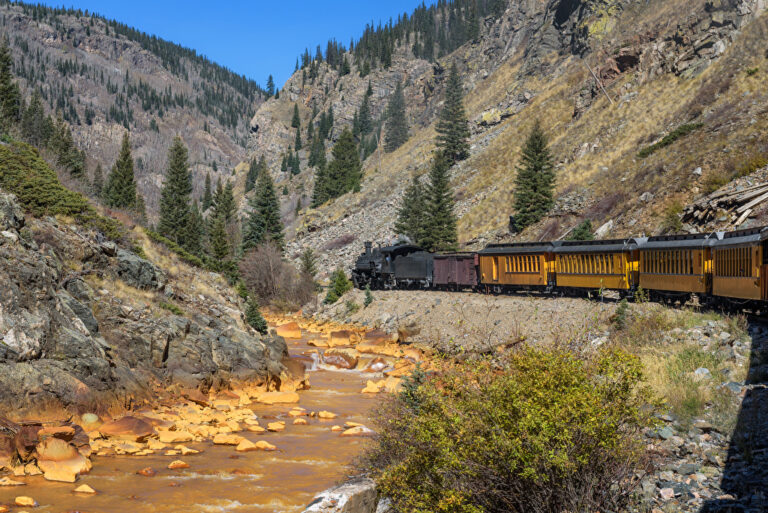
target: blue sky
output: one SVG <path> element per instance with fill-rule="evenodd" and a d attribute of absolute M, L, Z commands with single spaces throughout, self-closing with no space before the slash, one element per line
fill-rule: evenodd
<path fill-rule="evenodd" d="M 293 73 L 296 58 L 307 47 L 313 53 L 318 43 L 324 48 L 328 39 L 335 38 L 347 46 L 351 37 L 358 38 L 367 22 L 384 22 L 404 12 L 410 13 L 422 0 L 390 0 L 383 2 L 364 0 L 269 0 L 229 0 L 217 1 L 185 0 L 64 0 L 64 6 L 90 10 L 122 22 L 146 32 L 194 49 L 215 61 L 255 80 L 264 86 L 270 72 L 279 86 Z M 63 3 L 43 0 L 46 5 L 59 6 Z"/>

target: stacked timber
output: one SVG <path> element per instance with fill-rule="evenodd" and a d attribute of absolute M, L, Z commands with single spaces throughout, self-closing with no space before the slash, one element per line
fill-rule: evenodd
<path fill-rule="evenodd" d="M 701 225 L 714 220 L 725 215 L 733 225 L 738 226 L 749 218 L 759 205 L 768 200 L 768 181 L 747 187 L 721 189 L 690 204 L 683 211 L 682 222 Z"/>

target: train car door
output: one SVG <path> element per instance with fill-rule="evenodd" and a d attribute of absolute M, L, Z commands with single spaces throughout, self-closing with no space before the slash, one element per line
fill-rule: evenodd
<path fill-rule="evenodd" d="M 499 280 L 499 258 L 497 257 L 493 257 L 492 260 L 492 280 L 496 282 Z"/>

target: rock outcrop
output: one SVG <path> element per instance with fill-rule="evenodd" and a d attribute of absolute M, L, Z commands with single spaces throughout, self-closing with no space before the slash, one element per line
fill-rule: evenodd
<path fill-rule="evenodd" d="M 195 282 L 210 293 L 200 294 L 190 289 L 193 280 L 175 278 L 156 264 L 114 244 L 100 242 L 93 234 L 76 225 L 66 225 L 51 219 L 25 218 L 13 196 L 0 193 L 0 228 L 10 236 L 0 237 L 0 346 L 0 403 L 4 411 L 22 415 L 24 411 L 63 407 L 74 409 L 131 405 L 170 386 L 192 389 L 226 388 L 234 383 L 264 384 L 275 388 L 286 368 L 280 363 L 288 354 L 282 337 L 261 336 L 243 323 L 237 297 L 218 276 L 195 272 Z M 183 305 L 172 313 L 166 309 L 171 302 Z"/>
<path fill-rule="evenodd" d="M 303 513 L 379 513 L 377 492 L 375 482 L 369 479 L 358 479 L 327 490 L 316 496 Z M 387 512 L 384 508 L 381 513 Z"/>

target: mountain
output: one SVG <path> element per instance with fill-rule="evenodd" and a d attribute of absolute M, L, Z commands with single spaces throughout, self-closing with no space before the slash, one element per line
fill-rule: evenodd
<path fill-rule="evenodd" d="M 75 142 L 88 155 L 90 172 L 100 163 L 107 172 L 116 160 L 123 132 L 129 130 L 135 159 L 139 190 L 144 195 L 151 218 L 156 214 L 169 149 L 174 136 L 180 135 L 189 148 L 196 194 L 201 195 L 206 173 L 211 173 L 213 181 L 230 176 L 234 167 L 245 158 L 249 119 L 266 94 L 255 82 L 214 63 L 190 49 L 171 43 L 95 14 L 72 9 L 57 9 L 3 0 L 0 4 L 0 32 L 8 37 L 15 63 L 14 71 L 27 98 L 36 90 L 40 90 L 48 112 L 58 112 L 71 125 Z"/>
<path fill-rule="evenodd" d="M 470 1 L 442 2 L 399 23 L 368 29 L 352 51 L 328 45 L 333 59 L 310 58 L 287 82 L 279 96 L 262 103 L 251 120 L 250 157 L 266 156 L 279 187 L 286 186 L 288 194 L 283 196 L 284 220 L 289 224 L 289 254 L 298 255 L 304 246 L 319 249 L 330 265 L 349 264 L 367 240 L 379 241 L 392 237 L 396 208 L 411 177 L 426 174 L 434 147 L 434 123 L 441 104 L 449 65 L 456 63 L 464 80 L 465 100 L 472 134 L 470 157 L 452 168 L 460 241 L 472 248 L 497 240 L 536 240 L 561 237 L 588 218 L 604 238 L 700 229 L 680 222 L 682 208 L 700 196 L 768 164 L 768 94 L 762 86 L 768 66 L 765 48 L 768 20 L 762 0 L 624 0 L 553 0 L 502 2 L 502 6 Z M 314 179 L 306 147 L 301 152 L 301 173 L 294 177 L 280 169 L 281 155 L 294 146 L 293 105 L 298 105 L 304 131 L 313 112 L 334 111 L 333 141 L 345 126 L 351 126 L 370 84 L 370 109 L 375 122 L 379 120 L 398 81 L 404 83 L 410 134 L 407 144 L 390 154 L 379 149 L 365 160 L 362 188 L 316 209 L 308 208 Z M 537 118 L 549 139 L 557 170 L 556 206 L 544 220 L 513 236 L 508 229 L 515 175 L 523 140 Z M 464 30 L 464 41 L 450 35 L 469 26 L 479 9 L 486 13 L 477 19 L 475 38 Z M 758 209 L 745 225 L 768 221 L 768 214 Z M 730 214 L 716 223 L 719 228 L 734 226 Z M 425 41 L 433 41 L 433 53 L 425 56 Z M 360 51 L 376 47 L 377 59 Z M 454 49 L 443 40 L 460 42 Z M 349 73 L 338 63 L 347 60 Z"/>

